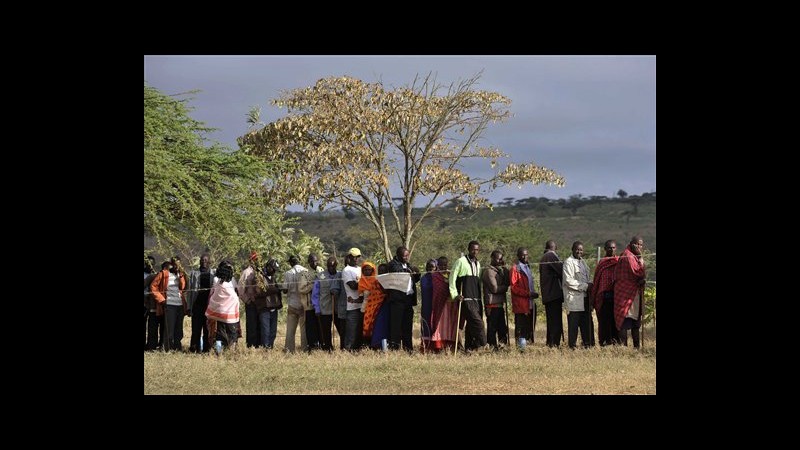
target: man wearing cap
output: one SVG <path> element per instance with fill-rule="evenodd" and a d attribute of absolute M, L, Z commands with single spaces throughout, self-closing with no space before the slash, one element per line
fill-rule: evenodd
<path fill-rule="evenodd" d="M 361 311 L 361 305 L 363 302 L 363 296 L 359 296 L 358 291 L 358 283 L 361 277 L 361 269 L 359 265 L 359 260 L 362 254 L 358 248 L 351 248 L 345 258 L 346 267 L 342 270 L 342 280 L 347 299 L 345 342 L 345 349 L 352 351 L 357 351 L 361 345 L 361 337 L 363 330 L 363 314 Z"/>
<path fill-rule="evenodd" d="M 259 255 L 254 251 L 252 251 L 249 258 L 248 267 L 243 270 L 239 280 L 240 289 L 239 290 L 241 300 L 245 303 L 246 335 L 246 344 L 248 348 L 253 347 L 259 347 L 261 342 L 260 329 L 258 315 L 258 311 L 255 303 L 256 279 L 256 274 L 259 269 L 258 267 Z"/>

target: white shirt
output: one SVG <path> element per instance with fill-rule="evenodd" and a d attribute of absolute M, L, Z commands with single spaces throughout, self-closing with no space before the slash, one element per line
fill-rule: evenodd
<path fill-rule="evenodd" d="M 361 268 L 347 265 L 342 272 L 342 279 L 347 297 L 354 299 L 359 298 L 358 290 L 350 288 L 347 284 L 348 281 L 353 281 L 358 282 L 361 276 Z M 361 309 L 361 303 L 357 303 L 347 302 L 347 311 Z"/>
<path fill-rule="evenodd" d="M 182 303 L 180 295 L 179 287 L 177 283 L 177 276 L 171 272 L 169 272 L 169 277 L 167 289 L 167 295 L 166 304 L 174 306 L 182 306 Z"/>

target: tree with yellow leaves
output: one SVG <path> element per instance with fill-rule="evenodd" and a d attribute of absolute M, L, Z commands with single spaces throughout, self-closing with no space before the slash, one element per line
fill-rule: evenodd
<path fill-rule="evenodd" d="M 283 205 L 300 204 L 307 210 L 315 207 L 338 206 L 351 208 L 363 214 L 374 227 L 381 240 L 385 257 L 391 258 L 390 236 L 398 236 L 403 246 L 413 250 L 412 237 L 419 226 L 438 206 L 457 199 L 473 209 L 492 206 L 485 197 L 499 186 L 547 183 L 563 187 L 564 179 L 552 170 L 533 164 L 510 164 L 487 179 L 474 177 L 462 171 L 462 163 L 469 158 L 484 158 L 495 169 L 498 159 L 509 156 L 498 149 L 477 145 L 489 122 L 502 122 L 509 117 L 510 99 L 497 93 L 475 89 L 480 74 L 445 86 L 429 74 L 424 77 L 416 77 L 411 85 L 387 90 L 381 82 L 369 83 L 350 77 L 321 78 L 314 86 L 283 92 L 272 104 L 287 108 L 287 116 L 263 126 L 258 121 L 259 110 L 250 111 L 251 131 L 237 139 L 242 150 L 270 162 L 279 161 L 289 162 L 292 169 L 265 183 L 270 198 Z"/>

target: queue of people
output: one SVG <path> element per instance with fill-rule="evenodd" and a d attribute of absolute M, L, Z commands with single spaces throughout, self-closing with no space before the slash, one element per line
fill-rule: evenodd
<path fill-rule="evenodd" d="M 448 257 L 427 260 L 424 273 L 411 264 L 409 250 L 401 245 L 389 262 L 379 265 L 363 260 L 359 248 L 351 248 L 344 257 L 345 267 L 339 272 L 337 258 L 331 255 L 321 267 L 318 255 L 310 254 L 304 267 L 296 254 L 288 257 L 289 268 L 278 281 L 279 261 L 270 258 L 264 263 L 255 251 L 236 282 L 232 262 L 224 260 L 213 270 L 208 254 L 201 255 L 199 268 L 186 275 L 178 256 L 162 263 L 160 272 L 154 272 L 155 258 L 145 259 L 145 350 L 182 350 L 183 316 L 191 316 L 190 352 L 220 352 L 235 346 L 244 333 L 246 346 L 273 349 L 277 335 L 278 314 L 286 302 L 286 331 L 283 344 L 284 352 L 297 352 L 296 333 L 300 330 L 300 351 L 333 351 L 333 328 L 338 333 L 339 349 L 355 352 L 363 349 L 435 352 L 460 350 L 468 352 L 510 348 L 508 298 L 515 325 L 515 345 L 521 350 L 534 342 L 537 311 L 535 299 L 541 298 L 546 311 L 546 346 L 559 347 L 564 340 L 562 309 L 567 315 L 567 346 L 576 349 L 579 332 L 583 348 L 595 346 L 593 309 L 598 319 L 597 341 L 602 345 L 627 345 L 629 329 L 634 347 L 639 348 L 643 293 L 646 271 L 641 252 L 644 244 L 642 238 L 634 235 L 621 255 L 616 255 L 616 241 L 605 241 L 605 256 L 599 260 L 592 278 L 584 257 L 583 242 L 573 242 L 570 255 L 561 262 L 555 241 L 547 241 L 539 262 L 540 292 L 537 291 L 528 248 L 517 248 L 515 261 L 507 268 L 502 250 L 491 251 L 489 265 L 483 269 L 478 258 L 481 249 L 478 241 L 469 242 L 464 255 L 457 259 L 450 270 Z M 414 348 L 412 332 L 419 284 L 421 344 Z M 243 334 L 239 319 L 239 301 L 245 305 L 246 321 Z M 393 277 L 393 283 L 383 283 L 383 274 L 408 274 Z"/>

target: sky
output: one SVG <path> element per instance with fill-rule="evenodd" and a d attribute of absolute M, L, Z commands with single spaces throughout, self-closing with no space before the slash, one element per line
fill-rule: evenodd
<path fill-rule="evenodd" d="M 497 163 L 535 163 L 554 170 L 566 178 L 565 187 L 543 185 L 499 188 L 488 197 L 494 204 L 509 196 L 518 199 L 529 197 L 567 198 L 573 194 L 614 196 L 620 188 L 632 195 L 656 191 L 656 56 L 650 56 L 296 56 L 150 56 L 144 55 L 144 82 L 168 95 L 200 89 L 189 103 L 192 117 L 218 130 L 208 136 L 235 149 L 237 137 L 247 132 L 246 115 L 252 106 L 261 106 L 261 121 L 267 123 L 284 116 L 286 111 L 269 103 L 283 91 L 311 86 L 319 79 L 332 76 L 351 76 L 367 82 L 383 81 L 385 87 L 398 87 L 410 84 L 416 75 L 435 74 L 439 82 L 446 84 L 469 78 L 483 70 L 477 88 L 497 92 L 511 99 L 511 118 L 504 122 L 489 125 L 480 144 L 499 148 L 511 157 Z M 474 159 L 461 169 L 472 176 L 487 178 L 493 173 L 488 160 Z"/>

